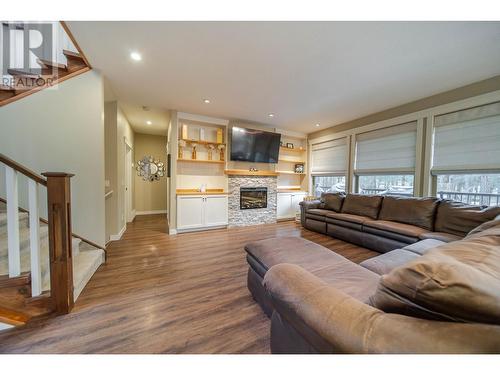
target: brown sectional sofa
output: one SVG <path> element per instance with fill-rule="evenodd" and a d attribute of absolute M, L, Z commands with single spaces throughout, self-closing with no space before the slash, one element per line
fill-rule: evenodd
<path fill-rule="evenodd" d="M 500 207 L 492 207 L 472 206 L 457 202 L 435 198 L 415 198 L 371 196 L 352 194 L 324 194 L 321 200 L 301 202 L 301 216 L 302 224 L 305 228 L 322 233 L 380 252 L 387 252 L 426 239 L 436 239 L 446 242 L 458 240 L 464 237 L 468 232 L 484 222 L 491 220 L 500 213 Z M 336 205 L 328 204 L 334 200 L 338 201 Z"/>
<path fill-rule="evenodd" d="M 374 249 L 383 253 L 358 265 L 319 245 L 298 237 L 278 238 L 254 242 L 245 246 L 249 265 L 248 286 L 254 298 L 271 318 L 271 351 L 275 353 L 500 353 L 500 207 L 479 207 L 431 198 L 411 198 L 344 196 L 336 194 L 323 196 L 321 201 L 302 202 L 302 223 L 305 227 Z"/>

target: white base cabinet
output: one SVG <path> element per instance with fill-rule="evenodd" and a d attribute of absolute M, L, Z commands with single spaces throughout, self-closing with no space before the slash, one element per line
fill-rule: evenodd
<path fill-rule="evenodd" d="M 183 195 L 177 196 L 177 232 L 208 229 L 216 227 L 220 227 L 227 226 L 228 222 L 228 200 L 227 195 Z"/>
<path fill-rule="evenodd" d="M 277 194 L 277 219 L 291 219 L 295 218 L 296 213 L 300 211 L 299 203 L 306 197 L 307 193 L 305 192 L 285 192 Z"/>

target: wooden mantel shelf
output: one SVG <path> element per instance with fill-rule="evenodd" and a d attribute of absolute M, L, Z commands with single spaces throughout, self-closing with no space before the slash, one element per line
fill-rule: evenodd
<path fill-rule="evenodd" d="M 227 175 L 251 176 L 278 176 L 278 173 L 273 171 L 265 170 L 256 171 L 242 170 L 226 170 L 223 172 Z"/>

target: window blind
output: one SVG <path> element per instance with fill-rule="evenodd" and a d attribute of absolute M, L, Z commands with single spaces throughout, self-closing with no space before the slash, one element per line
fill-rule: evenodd
<path fill-rule="evenodd" d="M 312 145 L 311 150 L 312 161 L 311 172 L 313 174 L 338 174 L 345 175 L 347 170 L 347 138 L 338 139 L 330 141 Z"/>
<path fill-rule="evenodd" d="M 401 172 L 405 171 L 410 172 L 414 171 L 415 167 L 416 151 L 417 124 L 416 121 L 382 129 L 364 133 L 356 136 L 356 154 L 355 165 L 356 173 L 360 173 L 373 171 L 394 172 Z"/>
<path fill-rule="evenodd" d="M 500 102 L 485 105 L 434 117 L 434 124 L 433 172 L 444 171 L 464 171 L 477 170 L 500 169 Z"/>

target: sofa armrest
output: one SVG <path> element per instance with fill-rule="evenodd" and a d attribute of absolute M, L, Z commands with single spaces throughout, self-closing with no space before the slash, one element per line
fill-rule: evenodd
<path fill-rule="evenodd" d="M 305 324 L 329 343 L 336 351 L 346 353 L 493 353 L 500 351 L 500 326 L 433 321 L 420 319 L 402 315 L 385 313 L 358 300 L 329 285 L 300 267 L 292 264 L 279 264 L 272 267 L 265 275 L 264 284 L 273 301 L 273 307 L 290 324 L 300 332 L 300 325 L 294 326 L 294 322 Z"/>
<path fill-rule="evenodd" d="M 299 203 L 301 212 L 301 224 L 304 228 L 305 224 L 305 215 L 309 209 L 318 208 L 319 208 L 321 204 L 321 200 L 314 200 L 312 201 L 302 201 Z"/>

